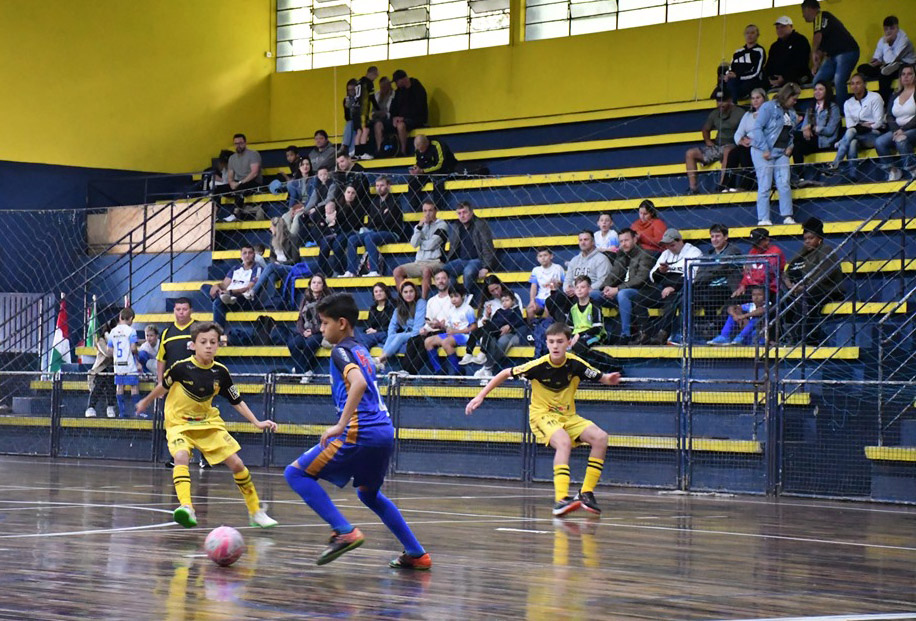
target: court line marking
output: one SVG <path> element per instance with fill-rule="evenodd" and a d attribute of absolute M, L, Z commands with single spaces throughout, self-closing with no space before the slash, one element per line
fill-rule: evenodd
<path fill-rule="evenodd" d="M 3 499 L 0 503 L 19 504 L 43 505 L 51 507 L 72 508 L 76 507 L 117 508 L 165 513 L 172 514 L 172 510 L 161 509 L 134 505 L 91 503 L 65 502 L 34 500 L 30 501 L 24 500 L 11 500 Z M 4 509 L 0 505 L 0 512 L 7 510 L 22 510 L 26 508 L 12 509 Z M 36 509 L 41 507 L 32 507 Z"/>
<path fill-rule="evenodd" d="M 494 530 L 504 532 L 532 533 L 537 534 L 551 534 L 555 531 L 536 530 L 530 529 L 522 529 L 503 527 L 498 527 Z"/>
<path fill-rule="evenodd" d="M 43 538 L 100 534 L 107 534 L 143 530 L 147 530 L 177 525 L 174 521 L 170 521 L 156 524 L 105 529 L 44 533 L 19 534 L 9 535 L 0 535 L 0 539 L 27 538 Z"/>
<path fill-rule="evenodd" d="M 793 617 L 763 618 L 736 620 L 730 621 L 868 621 L 908 619 L 916 619 L 916 613 L 881 613 L 819 616 Z"/>

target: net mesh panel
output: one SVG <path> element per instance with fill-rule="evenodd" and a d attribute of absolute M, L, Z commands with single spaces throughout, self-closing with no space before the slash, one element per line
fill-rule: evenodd
<path fill-rule="evenodd" d="M 18 372 L 0 372 L 0 392 L 4 397 L 0 419 L 0 453 L 20 455 L 50 455 L 52 447 L 52 417 L 54 396 L 51 389 L 51 381 L 43 380 L 41 373 Z"/>

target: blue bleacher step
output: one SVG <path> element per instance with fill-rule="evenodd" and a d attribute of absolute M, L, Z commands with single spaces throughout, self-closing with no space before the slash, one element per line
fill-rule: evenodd
<path fill-rule="evenodd" d="M 900 424 L 900 444 L 904 446 L 916 446 L 916 419 L 910 419 L 908 420 L 902 420 Z"/>
<path fill-rule="evenodd" d="M 13 397 L 12 402 L 12 414 L 20 416 L 50 415 L 51 409 L 51 399 L 46 397 Z"/>

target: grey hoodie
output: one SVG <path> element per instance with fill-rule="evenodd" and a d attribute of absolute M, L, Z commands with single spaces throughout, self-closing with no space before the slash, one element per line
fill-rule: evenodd
<path fill-rule="evenodd" d="M 591 280 L 591 289 L 596 290 L 602 287 L 610 274 L 611 266 L 610 262 L 600 250 L 595 249 L 589 254 L 584 256 L 581 252 L 568 262 L 564 285 L 564 289 L 568 289 L 573 288 L 575 278 L 581 275 L 587 275 Z"/>
<path fill-rule="evenodd" d="M 422 222 L 415 226 L 409 243 L 417 249 L 415 261 L 434 261 L 445 262 L 445 247 L 449 234 L 449 226 L 443 219 L 436 219 L 433 223 L 429 224 Z"/>

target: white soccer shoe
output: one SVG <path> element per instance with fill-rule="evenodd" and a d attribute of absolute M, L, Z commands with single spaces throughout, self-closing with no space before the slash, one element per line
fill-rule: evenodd
<path fill-rule="evenodd" d="M 250 514 L 250 526 L 257 526 L 263 528 L 270 528 L 275 526 L 279 523 L 269 516 L 267 514 L 262 508 L 256 512 Z"/>

